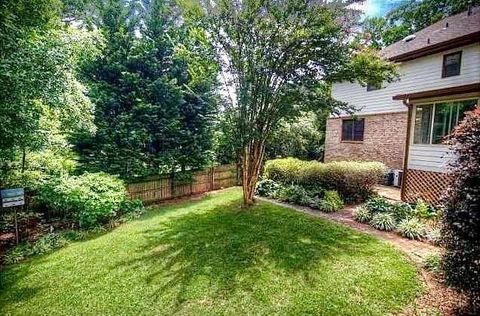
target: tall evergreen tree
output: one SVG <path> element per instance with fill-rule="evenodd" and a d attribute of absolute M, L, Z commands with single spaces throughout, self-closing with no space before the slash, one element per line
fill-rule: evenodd
<path fill-rule="evenodd" d="M 142 11 L 132 14 L 130 1 L 112 0 L 97 6 L 100 18 L 98 24 L 106 40 L 106 49 L 103 55 L 94 63 L 85 68 L 84 73 L 90 83 L 90 96 L 96 105 L 95 123 L 97 127 L 96 136 L 78 142 L 85 166 L 90 169 L 102 170 L 120 175 L 125 178 L 155 174 L 173 170 L 202 168 L 210 162 L 212 142 L 212 116 L 216 110 L 214 92 L 217 70 L 205 33 L 195 25 L 187 25 L 186 20 L 179 17 L 179 9 L 172 4 L 160 0 L 146 1 Z"/>

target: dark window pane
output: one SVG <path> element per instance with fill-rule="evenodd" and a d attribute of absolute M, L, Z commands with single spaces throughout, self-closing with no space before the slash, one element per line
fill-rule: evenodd
<path fill-rule="evenodd" d="M 451 103 L 439 103 L 435 105 L 435 110 L 433 126 L 432 144 L 441 144 L 444 136 L 446 136 L 449 132 L 450 119 L 451 111 L 453 107 Z"/>
<path fill-rule="evenodd" d="M 421 106 L 417 106 L 416 109 L 415 121 L 414 130 L 414 144 L 429 144 L 430 142 L 431 119 L 432 111 L 432 105 L 425 105 Z"/>
<path fill-rule="evenodd" d="M 342 140 L 353 140 L 353 120 L 349 119 L 350 120 L 343 120 L 342 123 Z"/>
<path fill-rule="evenodd" d="M 444 55 L 443 62 L 442 77 L 448 77 L 458 75 L 460 74 L 461 62 L 461 52 L 457 52 L 457 53 L 450 54 L 448 55 Z"/>
<path fill-rule="evenodd" d="M 479 104 L 477 99 L 473 99 L 471 100 L 460 101 L 458 105 L 456 118 L 455 123 L 456 124 L 452 124 L 451 129 L 452 130 L 456 125 L 462 121 L 465 116 L 465 113 L 474 109 L 475 105 Z"/>
<path fill-rule="evenodd" d="M 381 89 L 381 84 L 367 84 L 367 91 L 371 91 Z"/>
<path fill-rule="evenodd" d="M 363 118 L 355 121 L 354 122 L 354 127 L 353 136 L 353 140 L 358 141 L 363 141 L 364 131 L 364 120 Z"/>

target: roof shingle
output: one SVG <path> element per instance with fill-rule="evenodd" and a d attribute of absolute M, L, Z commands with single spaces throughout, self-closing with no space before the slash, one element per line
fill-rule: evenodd
<path fill-rule="evenodd" d="M 409 41 L 401 40 L 383 49 L 380 54 L 387 59 L 400 61 L 414 58 L 436 52 L 440 48 L 449 43 L 453 43 L 453 41 L 461 39 L 465 42 L 480 42 L 480 7 L 474 7 L 467 11 L 445 18 L 415 33 L 415 38 Z"/>

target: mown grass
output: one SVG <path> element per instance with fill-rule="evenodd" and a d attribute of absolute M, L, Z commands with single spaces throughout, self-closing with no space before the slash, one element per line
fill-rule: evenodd
<path fill-rule="evenodd" d="M 56 252 L 5 268 L 0 273 L 0 315 L 142 315 L 261 314 L 382 315 L 400 310 L 414 299 L 421 288 L 416 269 L 397 251 L 381 241 L 338 225 L 266 203 L 260 203 L 248 211 L 240 209 L 240 191 L 235 187 L 201 200 L 165 206 L 152 210 L 140 219 L 126 224 L 107 234 L 85 241 L 74 243 Z"/>

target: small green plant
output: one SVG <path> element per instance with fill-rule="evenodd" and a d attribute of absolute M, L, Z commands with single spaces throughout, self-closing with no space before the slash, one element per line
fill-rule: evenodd
<path fill-rule="evenodd" d="M 392 203 L 391 203 L 386 199 L 382 197 L 372 197 L 374 198 L 370 198 L 365 204 L 365 207 L 371 211 L 373 213 L 384 213 L 391 212 L 392 207 Z"/>
<path fill-rule="evenodd" d="M 441 237 L 442 239 L 441 232 L 441 228 L 437 227 L 435 227 L 427 230 L 427 232 L 426 237 L 428 241 L 437 246 L 441 244 Z"/>
<path fill-rule="evenodd" d="M 309 205 L 311 201 L 307 191 L 302 187 L 297 185 L 291 185 L 284 187 L 279 194 L 280 199 L 284 201 L 296 204 L 303 205 Z"/>
<path fill-rule="evenodd" d="M 440 273 L 441 271 L 441 256 L 437 253 L 431 253 L 425 257 L 424 262 L 423 260 L 423 265 L 425 269 L 434 273 Z"/>
<path fill-rule="evenodd" d="M 422 222 L 417 218 L 408 218 L 410 219 L 406 219 L 402 220 L 398 226 L 398 232 L 403 236 L 410 239 L 421 239 L 425 237 L 426 235 L 426 227 L 424 223 Z"/>
<path fill-rule="evenodd" d="M 410 204 L 402 202 L 398 202 L 391 205 L 391 212 L 397 221 L 401 221 L 405 219 L 411 218 L 414 214 L 414 209 L 412 208 Z"/>
<path fill-rule="evenodd" d="M 432 207 L 422 200 L 420 199 L 416 202 L 413 213 L 414 211 L 415 216 L 424 219 L 433 219 L 437 217 L 437 211 Z"/>
<path fill-rule="evenodd" d="M 63 247 L 72 241 L 84 239 L 87 234 L 83 231 L 66 231 L 64 232 L 56 232 L 47 234 L 41 237 L 35 242 L 29 242 L 23 243 L 19 245 L 12 249 L 6 254 L 4 259 L 6 264 L 12 264 L 23 260 L 31 256 L 36 255 L 40 255 L 48 253 L 56 249 Z"/>
<path fill-rule="evenodd" d="M 372 226 L 380 230 L 389 231 L 393 231 L 396 227 L 396 223 L 395 219 L 393 215 L 389 213 L 378 213 L 374 215 L 373 216 L 371 222 L 370 222 Z"/>
<path fill-rule="evenodd" d="M 339 210 L 343 208 L 344 204 L 343 201 L 337 191 L 333 190 L 329 190 L 325 191 L 323 199 L 320 200 L 317 205 L 318 209 L 325 212 L 334 212 Z"/>
<path fill-rule="evenodd" d="M 367 223 L 372 219 L 372 215 L 369 209 L 364 206 L 361 206 L 355 209 L 354 216 L 355 220 L 361 223 Z"/>
<path fill-rule="evenodd" d="M 280 189 L 280 185 L 274 181 L 270 179 L 263 179 L 257 183 L 256 192 L 257 195 L 265 197 L 274 197 Z"/>

